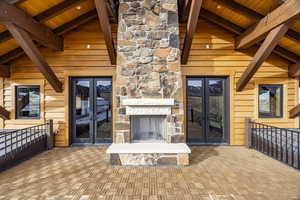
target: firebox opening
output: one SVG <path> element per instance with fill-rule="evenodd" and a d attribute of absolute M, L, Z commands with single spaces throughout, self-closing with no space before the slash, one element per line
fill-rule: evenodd
<path fill-rule="evenodd" d="M 166 117 L 164 116 L 131 116 L 131 138 L 133 143 L 162 143 L 166 142 Z"/>

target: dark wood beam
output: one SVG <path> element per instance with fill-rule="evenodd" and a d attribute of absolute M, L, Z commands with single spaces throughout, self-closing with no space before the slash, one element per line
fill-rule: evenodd
<path fill-rule="evenodd" d="M 227 30 L 237 35 L 239 35 L 243 33 L 244 31 L 244 29 L 224 19 L 213 13 L 202 8 L 200 15 L 203 18 L 208 20 L 209 21 L 222 27 L 226 30 Z M 283 58 L 293 63 L 297 63 L 300 62 L 300 56 L 279 46 L 276 46 L 273 52 Z"/>
<path fill-rule="evenodd" d="M 240 4 L 233 0 L 215 0 L 217 3 L 223 6 L 240 14 L 247 17 L 252 20 L 256 22 L 257 22 L 263 18 L 265 16 L 249 8 L 244 6 L 245 5 Z M 300 43 L 300 33 L 290 29 L 285 36 L 287 38 L 294 41 L 295 42 Z"/>
<path fill-rule="evenodd" d="M 22 3 L 23 2 L 27 0 L 3 0 L 10 4 Z"/>
<path fill-rule="evenodd" d="M 192 0 L 178 0 L 178 8 L 179 20 L 181 23 L 185 23 L 188 19 L 189 14 L 190 12 L 191 4 Z"/>
<path fill-rule="evenodd" d="M 7 77 L 5 78 L 10 77 L 10 66 L 8 65 L 1 65 L 0 63 L 0 77 Z"/>
<path fill-rule="evenodd" d="M 259 48 L 254 57 L 245 71 L 242 75 L 237 84 L 236 90 L 241 92 L 262 64 L 271 54 L 276 45 L 277 45 L 279 40 L 284 36 L 289 28 L 290 24 L 290 23 L 287 24 L 283 24 L 277 27 L 271 31 L 270 32 L 262 44 Z"/>
<path fill-rule="evenodd" d="M 294 107 L 294 108 L 289 111 L 289 116 L 290 118 L 294 118 L 298 116 L 299 116 L 300 112 L 300 104 L 298 104 L 298 105 Z"/>
<path fill-rule="evenodd" d="M 3 1 L 0 1 L 0 23 L 4 24 L 5 25 L 11 23 L 12 23 L 28 32 L 34 39 L 43 45 L 52 49 L 57 50 L 62 50 L 63 48 L 63 39 L 54 34 L 49 28 L 33 19 L 33 18 L 22 10 L 18 8 Z"/>
<path fill-rule="evenodd" d="M 71 8 L 75 6 L 85 0 L 66 0 L 56 5 L 33 17 L 34 20 L 41 22 L 43 22 L 58 15 Z M 5 31 L 1 33 L 0 34 L 0 42 L 4 42 L 10 39 L 12 39 L 12 35 L 8 32 L 10 31 Z"/>
<path fill-rule="evenodd" d="M 292 77 L 299 77 L 300 75 L 300 63 L 296 63 L 298 64 L 293 64 L 289 66 L 288 71 L 289 69 L 289 76 Z"/>
<path fill-rule="evenodd" d="M 249 47 L 254 44 L 262 40 L 263 40 L 264 36 L 270 31 L 281 24 L 292 21 L 300 16 L 300 1 L 298 0 L 289 0 L 273 11 L 266 16 L 257 23 L 249 28 L 241 35 L 237 38 L 236 43 L 236 48 L 239 49 L 243 49 Z"/>
<path fill-rule="evenodd" d="M 201 8 L 202 6 L 202 0 L 192 0 L 190 12 L 186 28 L 186 33 L 184 41 L 182 53 L 181 58 L 181 63 L 183 64 L 187 64 L 190 51 L 192 45 L 193 37 L 196 31 L 197 26 Z"/>
<path fill-rule="evenodd" d="M 112 66 L 116 64 L 116 52 L 113 40 L 112 35 L 111 27 L 108 14 L 107 8 L 105 0 L 94 0 L 98 15 L 99 23 L 102 31 L 108 52 L 111 62 Z"/>
<path fill-rule="evenodd" d="M 93 19 L 97 17 L 97 13 L 96 10 L 93 10 L 89 12 L 80 16 L 69 22 L 53 30 L 53 32 L 57 34 L 57 35 L 61 35 Z M 21 56 L 25 53 L 21 47 L 19 47 L 5 54 L 0 57 L 0 64 L 4 64 L 9 62 Z"/>
<path fill-rule="evenodd" d="M 45 78 L 50 84 L 56 92 L 62 92 L 62 84 L 56 76 L 55 74 L 49 66 L 32 40 L 29 34 L 25 31 L 17 26 L 13 24 L 7 24 L 6 26 L 23 49 L 27 55 L 31 60 L 38 68 Z"/>
<path fill-rule="evenodd" d="M 0 117 L 5 120 L 8 120 L 10 115 L 10 112 L 6 110 L 6 109 L 1 106 L 0 107 Z"/>

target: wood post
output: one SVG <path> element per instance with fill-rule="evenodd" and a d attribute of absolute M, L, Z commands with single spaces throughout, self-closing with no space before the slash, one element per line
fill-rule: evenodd
<path fill-rule="evenodd" d="M 251 127 L 251 119 L 249 118 L 245 118 L 245 144 L 247 148 L 251 148 L 252 144 L 252 139 L 251 134 L 252 136 L 251 130 L 252 132 Z"/>
<path fill-rule="evenodd" d="M 47 146 L 48 150 L 51 150 L 54 146 L 54 135 L 53 124 L 53 120 L 49 120 L 48 122 L 47 120 Z"/>

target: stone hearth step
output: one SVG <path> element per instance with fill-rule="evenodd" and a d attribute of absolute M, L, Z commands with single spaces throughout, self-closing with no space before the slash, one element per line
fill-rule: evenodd
<path fill-rule="evenodd" d="M 184 166 L 189 164 L 189 155 L 191 152 L 190 148 L 184 143 L 126 143 L 124 144 L 112 144 L 106 151 L 109 156 L 110 161 L 112 165 L 127 166 L 144 166 L 165 165 L 171 165 Z"/>

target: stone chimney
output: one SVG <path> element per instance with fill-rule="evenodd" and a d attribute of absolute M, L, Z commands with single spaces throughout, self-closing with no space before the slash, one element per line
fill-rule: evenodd
<path fill-rule="evenodd" d="M 182 80 L 180 66 L 180 59 L 179 28 L 177 6 L 177 0 L 120 0 L 117 52 L 116 99 L 117 97 L 116 108 L 114 143 L 131 143 L 130 128 L 130 115 L 126 114 L 126 107 L 122 102 L 126 99 L 140 99 L 141 102 L 145 100 L 154 99 L 158 102 L 162 99 L 172 99 L 175 103 L 170 106 L 171 113 L 166 115 L 167 127 L 168 127 L 167 136 L 167 143 L 185 143 L 185 138 L 183 126 L 184 111 L 183 110 L 183 99 Z"/>

